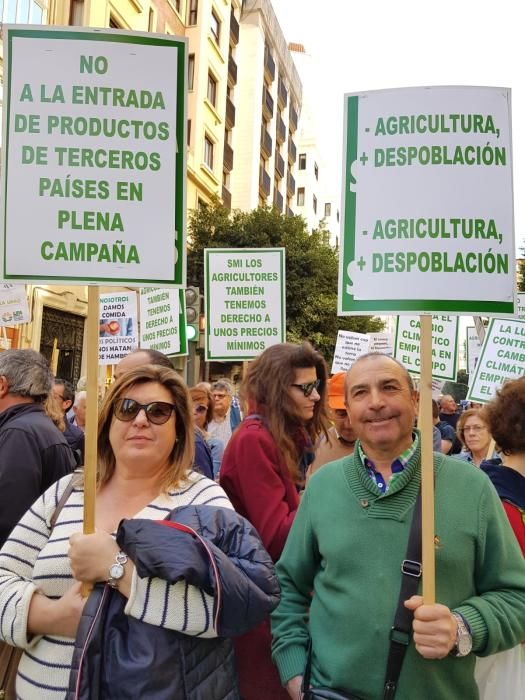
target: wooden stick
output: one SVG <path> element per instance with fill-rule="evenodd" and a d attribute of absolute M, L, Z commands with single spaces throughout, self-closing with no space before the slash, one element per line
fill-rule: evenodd
<path fill-rule="evenodd" d="M 420 318 L 420 354 L 421 364 L 419 410 L 419 425 L 422 443 L 421 448 L 422 532 L 423 599 L 425 604 L 434 604 L 435 598 L 434 501 L 434 480 L 432 430 L 433 426 L 432 415 L 432 316 L 423 314 Z"/>
<path fill-rule="evenodd" d="M 87 343 L 87 388 L 85 442 L 84 491 L 83 534 L 91 534 L 95 532 L 95 511 L 96 489 L 97 455 L 98 390 L 98 362 L 99 340 L 99 290 L 97 286 L 88 286 L 88 313 L 86 325 Z M 83 583 L 82 588 L 82 595 L 86 598 L 92 588 L 89 584 Z"/>
<path fill-rule="evenodd" d="M 486 459 L 488 460 L 491 459 L 495 449 L 495 441 L 492 437 L 487 451 Z"/>

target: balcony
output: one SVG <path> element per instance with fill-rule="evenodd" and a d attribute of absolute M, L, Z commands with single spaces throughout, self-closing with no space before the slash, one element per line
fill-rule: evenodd
<path fill-rule="evenodd" d="M 295 132 L 297 128 L 298 122 L 298 117 L 297 113 L 295 109 L 292 105 L 290 105 L 290 109 L 289 120 L 290 128 L 292 132 Z"/>
<path fill-rule="evenodd" d="M 235 47 L 239 41 L 239 22 L 235 17 L 233 12 L 231 12 L 230 21 L 230 44 Z"/>
<path fill-rule="evenodd" d="M 290 135 L 288 143 L 288 158 L 289 162 L 293 165 L 296 161 L 297 157 L 297 148 Z"/>
<path fill-rule="evenodd" d="M 270 82 L 273 82 L 275 75 L 275 63 L 271 55 L 270 51 L 266 47 L 264 58 L 264 69 L 265 75 Z"/>
<path fill-rule="evenodd" d="M 263 166 L 260 166 L 260 170 L 259 189 L 262 196 L 266 197 L 270 195 L 271 180 L 269 175 L 266 171 Z"/>
<path fill-rule="evenodd" d="M 284 109 L 287 105 L 288 92 L 284 84 L 283 80 L 279 77 L 278 86 L 278 101 L 281 109 Z"/>
<path fill-rule="evenodd" d="M 287 207 L 286 213 L 287 217 L 292 217 L 295 215 L 290 207 Z"/>
<path fill-rule="evenodd" d="M 223 163 L 224 170 L 230 173 L 233 169 L 234 157 L 234 153 L 232 148 L 229 144 L 225 142 L 224 144 Z"/>
<path fill-rule="evenodd" d="M 237 65 L 232 55 L 230 55 L 228 59 L 228 81 L 231 86 L 237 85 Z"/>
<path fill-rule="evenodd" d="M 277 115 L 276 132 L 276 140 L 281 146 L 286 139 L 286 128 L 284 122 L 280 116 L 281 115 Z"/>
<path fill-rule="evenodd" d="M 296 185 L 295 184 L 295 180 L 291 173 L 288 173 L 287 180 L 287 193 L 290 197 L 294 196 L 295 192 Z"/>
<path fill-rule="evenodd" d="M 267 158 L 271 158 L 273 144 L 272 139 L 270 135 L 266 129 L 262 128 L 261 133 L 261 147 L 263 152 Z"/>
<path fill-rule="evenodd" d="M 227 129 L 232 129 L 235 125 L 235 117 L 236 113 L 235 106 L 231 100 L 227 95 L 226 100 L 226 108 L 225 113 L 226 119 L 225 121 Z"/>
<path fill-rule="evenodd" d="M 230 210 L 231 210 L 231 202 L 232 196 L 229 190 L 223 185 L 222 188 L 222 199 L 224 207 Z"/>
<path fill-rule="evenodd" d="M 283 176 L 284 178 L 285 167 L 285 163 L 283 158 L 280 153 L 276 153 L 275 167 L 276 171 L 282 180 Z"/>
<path fill-rule="evenodd" d="M 263 113 L 266 119 L 271 120 L 273 116 L 274 106 L 274 101 L 268 89 L 264 85 L 263 89 L 262 100 L 263 109 Z"/>
<path fill-rule="evenodd" d="M 278 190 L 274 190 L 274 207 L 280 212 L 278 213 L 282 213 L 283 209 L 284 199 L 283 201 L 283 196 Z"/>

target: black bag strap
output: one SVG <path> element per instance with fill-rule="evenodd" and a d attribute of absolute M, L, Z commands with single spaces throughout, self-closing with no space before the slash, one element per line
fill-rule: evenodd
<path fill-rule="evenodd" d="M 307 658 L 302 681 L 301 688 L 301 693 L 305 694 L 310 687 L 311 670 L 312 660 L 312 641 L 311 637 L 309 637 L 307 649 Z"/>
<path fill-rule="evenodd" d="M 390 647 L 388 656 L 383 699 L 390 700 L 394 698 L 405 654 L 412 637 L 412 630 L 413 612 L 404 606 L 404 602 L 417 592 L 422 572 L 421 560 L 422 554 L 422 542 L 421 533 L 422 525 L 421 490 L 419 490 L 415 505 L 405 558 L 401 565 L 402 577 L 400 591 L 393 626 L 390 633 Z"/>

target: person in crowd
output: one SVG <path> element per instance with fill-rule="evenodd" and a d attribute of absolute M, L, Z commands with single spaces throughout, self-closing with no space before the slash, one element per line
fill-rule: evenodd
<path fill-rule="evenodd" d="M 315 449 L 315 458 L 308 470 L 308 478 L 323 465 L 327 463 L 353 453 L 356 438 L 351 426 L 345 404 L 344 387 L 346 372 L 342 371 L 333 375 L 327 382 L 327 393 L 329 413 L 334 425 L 328 431 L 328 439 L 321 435 Z"/>
<path fill-rule="evenodd" d="M 0 516 L 0 547 L 22 515 L 39 496 L 55 481 L 72 472 L 76 465 L 75 457 L 64 436 L 45 413 L 44 406 L 53 386 L 53 377 L 44 357 L 35 351 L 27 349 L 13 349 L 0 353 L 0 495 L 1 499 Z"/>
<path fill-rule="evenodd" d="M 456 437 L 455 431 L 450 424 L 440 419 L 438 402 L 433 399 L 432 402 L 432 410 L 434 427 L 437 428 L 440 434 L 440 444 L 439 451 L 447 455 L 451 453 Z"/>
<path fill-rule="evenodd" d="M 131 369 L 148 365 L 155 365 L 171 369 L 173 369 L 173 365 L 169 357 L 162 352 L 152 349 L 138 349 L 130 353 L 121 359 L 115 367 L 114 378 L 119 379 L 123 374 Z M 211 450 L 204 437 L 199 430 L 195 429 L 194 433 L 195 441 L 195 447 L 194 468 L 209 478 L 213 480 L 213 459 Z"/>
<path fill-rule="evenodd" d="M 233 388 L 230 382 L 223 378 L 213 383 L 211 391 L 214 400 L 213 411 L 213 417 L 208 424 L 208 432 L 210 437 L 220 440 L 226 448 L 234 430 L 237 428 L 241 421 L 241 415 L 238 401 L 234 401 Z"/>
<path fill-rule="evenodd" d="M 439 416 L 440 420 L 445 422 L 452 426 L 455 432 L 460 413 L 457 404 L 453 396 L 449 394 L 446 394 L 441 397 L 439 404 L 440 411 Z"/>
<path fill-rule="evenodd" d="M 347 409 L 358 440 L 353 455 L 329 464 L 313 476 L 306 489 L 277 568 L 281 589 L 281 602 L 272 615 L 273 656 L 291 698 L 298 700 L 311 639 L 311 686 L 326 686 L 364 698 L 383 698 L 392 627 L 398 601 L 410 527 L 420 486 L 421 464 L 421 436 L 414 426 L 417 396 L 406 368 L 393 358 L 380 354 L 367 354 L 356 360 L 347 374 Z M 403 604 L 412 614 L 413 638 L 393 638 L 399 648 L 408 642 L 395 697 L 401 700 L 472 698 L 478 697 L 474 675 L 475 655 L 486 656 L 514 646 L 525 636 L 525 564 L 496 493 L 484 474 L 461 461 L 435 454 L 436 603 L 424 604 L 421 596 L 413 595 Z"/>
<path fill-rule="evenodd" d="M 81 472 L 58 481 L 27 511 L 0 552 L 0 639 L 24 649 L 18 670 L 16 696 L 27 700 L 40 696 L 50 700 L 67 697 L 187 698 L 202 697 L 211 700 L 239 698 L 230 636 L 244 632 L 267 615 L 278 601 L 278 585 L 270 558 L 252 526 L 235 512 L 221 487 L 192 469 L 194 446 L 192 408 L 187 388 L 174 370 L 156 366 L 145 366 L 125 372 L 108 390 L 99 415 L 95 534 L 80 534 L 84 496 Z M 74 486 L 52 529 L 50 521 L 65 490 Z M 87 602 L 80 595 L 80 581 L 95 586 Z"/>
<path fill-rule="evenodd" d="M 496 398 L 483 408 L 481 414 L 482 421 L 495 440 L 500 450 L 501 457 L 496 456 L 481 463 L 481 470 L 487 474 L 497 491 L 524 557 L 525 551 L 525 376 L 515 380 L 506 382 L 498 392 Z M 480 700 L 491 700 L 497 697 L 504 697 L 508 700 L 522 700 L 525 684 L 525 640 L 521 645 L 487 658 L 479 659 L 476 666 L 476 678 L 480 692 Z"/>
<path fill-rule="evenodd" d="M 478 467 L 487 458 L 492 459 L 498 456 L 497 452 L 493 451 L 492 455 L 487 455 L 492 439 L 489 429 L 483 417 L 483 412 L 479 409 L 468 409 L 462 413 L 457 424 L 458 435 L 463 445 L 463 451 L 453 456 L 471 463 Z"/>
<path fill-rule="evenodd" d="M 84 451 L 85 439 L 84 432 L 75 425 L 66 419 L 67 413 L 74 403 L 75 396 L 75 392 L 72 384 L 66 380 L 59 378 L 55 378 L 52 392 L 63 415 L 64 421 L 64 436 L 74 453 L 79 465 L 84 464 Z"/>
<path fill-rule="evenodd" d="M 74 416 L 70 423 L 75 426 L 83 432 L 85 432 L 86 414 L 86 408 L 87 392 L 84 390 L 76 393 L 73 405 Z"/>
<path fill-rule="evenodd" d="M 248 406 L 250 412 L 232 437 L 223 457 L 220 482 L 229 496 L 236 510 L 253 524 L 259 533 L 266 548 L 275 562 L 279 559 L 299 504 L 299 491 L 303 484 L 307 468 L 313 457 L 313 446 L 323 431 L 326 435 L 328 424 L 325 402 L 327 372 L 324 358 L 307 343 L 297 345 L 284 343 L 272 346 L 263 351 L 250 365 L 241 386 L 241 401 Z M 270 657 L 271 634 L 269 620 L 236 642 L 236 654 L 243 700 L 261 700 L 287 698 Z"/>
<path fill-rule="evenodd" d="M 210 390 L 205 383 L 200 383 L 190 389 L 190 393 L 193 403 L 194 419 L 196 426 L 201 432 L 211 452 L 213 464 L 213 477 L 216 481 L 219 478 L 220 468 L 224 451 L 224 444 L 217 438 L 212 437 L 207 433 L 208 425 L 212 418 L 213 414 L 213 398 Z"/>

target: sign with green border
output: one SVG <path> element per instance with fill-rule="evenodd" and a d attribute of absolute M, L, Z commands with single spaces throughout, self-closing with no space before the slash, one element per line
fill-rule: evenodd
<path fill-rule="evenodd" d="M 185 295 L 183 289 L 164 289 L 148 287 L 142 287 L 140 291 L 140 325 L 139 348 L 144 349 L 151 349 L 160 351 L 169 356 L 188 355 L 186 331 L 185 308 Z"/>
<path fill-rule="evenodd" d="M 444 86 L 382 90 L 345 95 L 345 116 L 341 248 L 339 277 L 338 314 L 343 315 L 381 313 L 412 314 L 435 313 L 513 315 L 515 291 L 510 89 L 494 87 L 448 87 Z"/>
<path fill-rule="evenodd" d="M 158 286 L 184 286 L 186 273 L 185 246 L 186 214 L 186 39 L 172 36 L 95 29 L 43 28 L 4 25 L 4 92 L 2 178 L 3 207 L 1 216 L 3 241 L 0 247 L 0 273 L 5 280 L 51 283 L 154 284 Z"/>
<path fill-rule="evenodd" d="M 439 379 L 447 379 L 455 381 L 457 373 L 457 344 L 459 320 L 458 316 L 432 316 L 432 377 Z M 418 317 L 401 316 L 397 318 L 394 349 L 394 357 L 403 364 L 411 374 L 420 375 L 420 321 Z"/>
<path fill-rule="evenodd" d="M 205 249 L 204 254 L 205 279 L 206 361 L 251 360 L 267 347 L 286 341 L 285 286 L 285 248 L 240 249 Z"/>
<path fill-rule="evenodd" d="M 480 357 L 476 365 L 474 376 L 471 380 L 467 398 L 471 401 L 483 403 L 489 402 L 506 380 L 519 378 L 525 375 L 525 320 L 492 318 L 490 322 L 481 351 Z"/>

